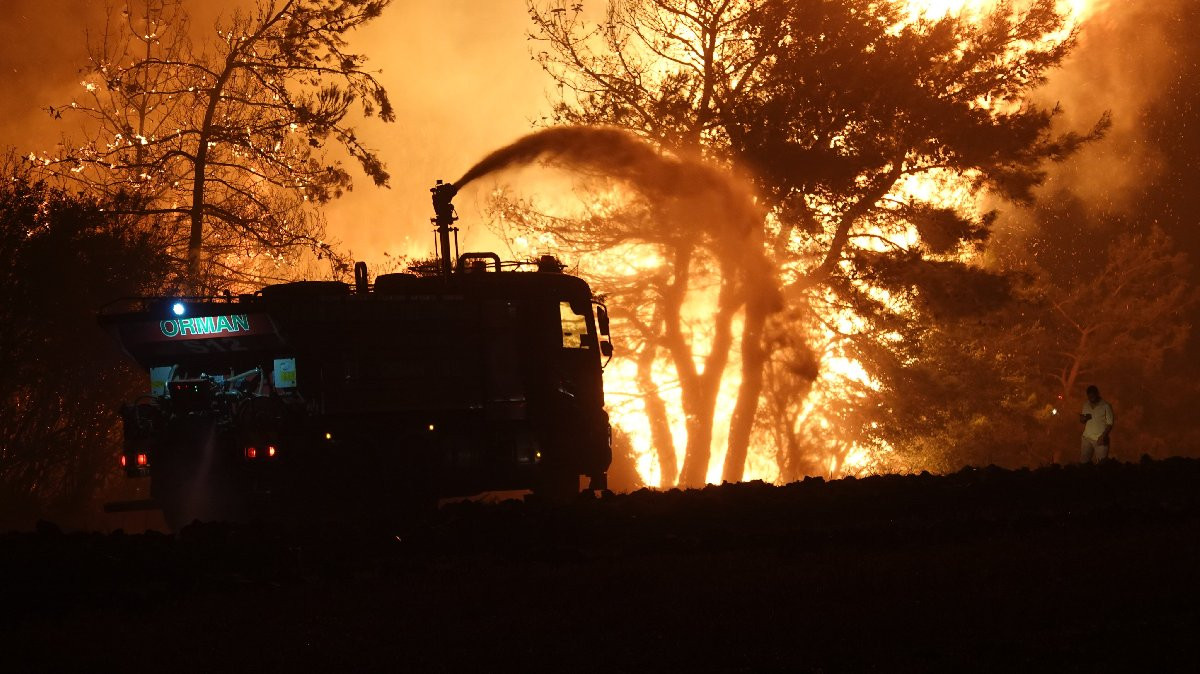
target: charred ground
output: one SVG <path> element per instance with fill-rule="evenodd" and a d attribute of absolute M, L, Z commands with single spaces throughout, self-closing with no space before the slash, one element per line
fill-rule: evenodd
<path fill-rule="evenodd" d="M 371 532 L 331 522 L 299 528 L 195 523 L 177 535 L 62 533 L 52 525 L 0 536 L 1 665 L 5 671 L 107 669 L 141 670 L 294 669 L 315 671 L 512 669 L 610 671 L 686 670 L 919 671 L 934 669 L 1177 669 L 1198 664 L 1192 638 L 1199 623 L 1200 460 L 1180 460 L 1034 470 L 969 469 L 950 475 L 883 476 L 825 482 L 815 478 L 781 487 L 752 483 L 667 492 L 645 491 L 553 507 L 515 501 L 448 505 L 422 524 Z"/>

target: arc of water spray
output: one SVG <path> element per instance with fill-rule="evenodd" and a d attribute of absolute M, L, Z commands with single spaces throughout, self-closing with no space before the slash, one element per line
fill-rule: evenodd
<path fill-rule="evenodd" d="M 673 224 L 681 228 L 700 229 L 722 242 L 736 245 L 747 282 L 758 289 L 775 291 L 774 275 L 769 273 L 760 242 L 762 214 L 747 183 L 735 179 L 731 173 L 695 158 L 669 155 L 628 131 L 611 127 L 583 126 L 563 126 L 536 131 L 487 155 L 450 186 L 454 194 L 473 181 L 499 171 L 540 161 L 561 164 L 569 168 L 584 169 L 619 179 L 648 199 L 660 213 L 675 212 Z M 680 204 L 695 204 L 694 208 L 680 208 Z M 684 212 L 688 217 L 677 217 Z"/>

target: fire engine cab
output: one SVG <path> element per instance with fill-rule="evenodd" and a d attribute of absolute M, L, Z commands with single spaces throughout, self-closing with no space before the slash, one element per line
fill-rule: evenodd
<path fill-rule="evenodd" d="M 150 375 L 147 394 L 123 407 L 124 435 L 121 462 L 128 477 L 150 476 L 150 496 L 174 529 L 196 519 L 246 519 L 265 513 L 304 518 L 328 513 L 385 517 L 447 497 L 497 490 L 528 489 L 552 499 L 579 493 L 583 476 L 589 489 L 605 489 L 611 438 L 600 374 L 612 351 L 606 309 L 582 279 L 564 273 L 558 261 L 549 255 L 529 264 L 504 263 L 493 253 L 448 254 L 455 188 L 440 184 L 433 189 L 441 252 L 437 268 L 381 275 L 371 283 L 364 263 L 355 267 L 355 282 L 301 281 L 268 286 L 252 294 L 210 297 L 156 297 L 123 299 L 102 311 L 99 320 Z"/>

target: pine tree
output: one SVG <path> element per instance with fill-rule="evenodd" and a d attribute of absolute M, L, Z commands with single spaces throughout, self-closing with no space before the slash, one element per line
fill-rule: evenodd
<path fill-rule="evenodd" d="M 1044 176 L 1044 163 L 1066 157 L 1105 130 L 1105 118 L 1088 134 L 1055 135 L 1050 128 L 1057 112 L 1032 105 L 1028 95 L 1070 51 L 1075 38 L 1052 0 L 1039 0 L 1017 13 L 1006 5 L 976 24 L 956 17 L 913 19 L 894 3 L 814 0 L 642 0 L 610 3 L 602 21 L 593 23 L 575 2 L 535 2 L 531 7 L 539 60 L 562 91 L 553 122 L 612 125 L 632 130 L 671 153 L 694 154 L 749 174 L 765 208 L 760 240 L 785 299 L 780 304 L 763 295 L 743 294 L 704 318 L 704 326 L 686 325 L 675 305 L 689 290 L 718 285 L 742 271 L 718 250 L 702 255 L 684 233 L 652 253 L 664 262 L 660 276 L 643 275 L 651 310 L 639 309 L 641 347 L 672 354 L 688 426 L 688 446 L 679 484 L 703 484 L 710 460 L 714 402 L 732 349 L 740 349 L 741 383 L 730 425 L 723 480 L 740 480 L 763 396 L 764 375 L 790 365 L 768 366 L 768 345 L 788 331 L 809 330 L 808 339 L 826 339 L 833 316 L 850 312 L 860 327 L 842 341 L 871 339 L 884 347 L 901 323 L 937 318 L 918 311 L 932 281 L 954 284 L 957 277 L 980 279 L 982 292 L 993 286 L 969 261 L 989 233 L 991 215 L 926 199 L 915 186 L 939 180 L 973 196 L 984 189 L 1001 198 L 1026 202 Z M 796 429 L 804 400 L 794 400 L 777 423 L 810 435 L 818 429 Z M 656 386 L 644 388 L 648 411 L 663 407 Z M 716 335 L 702 350 L 687 334 Z M 808 350 L 799 347 L 797 369 L 805 370 Z M 623 318 L 620 298 L 614 298 L 614 318 Z M 690 370 L 697 359 L 705 364 L 698 378 Z M 740 324 L 739 339 L 720 339 Z M 888 286 L 886 297 L 870 288 Z"/>

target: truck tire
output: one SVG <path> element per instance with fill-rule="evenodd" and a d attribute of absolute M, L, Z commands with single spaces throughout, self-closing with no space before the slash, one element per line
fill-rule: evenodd
<path fill-rule="evenodd" d="M 542 466 L 532 492 L 538 502 L 558 504 L 574 501 L 580 494 L 579 473 L 573 470 L 558 467 Z"/>

